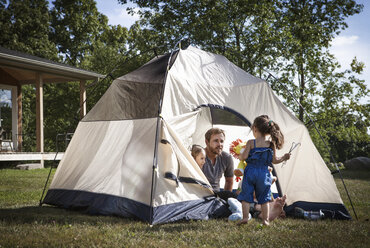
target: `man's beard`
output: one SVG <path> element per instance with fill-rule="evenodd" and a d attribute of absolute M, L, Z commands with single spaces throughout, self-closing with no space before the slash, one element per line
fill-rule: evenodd
<path fill-rule="evenodd" d="M 219 146 L 215 148 L 212 148 L 211 146 L 210 150 L 213 154 L 218 155 L 220 155 L 222 151 L 221 147 Z"/>

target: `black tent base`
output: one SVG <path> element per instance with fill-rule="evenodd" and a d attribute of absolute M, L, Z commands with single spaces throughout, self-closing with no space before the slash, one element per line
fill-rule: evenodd
<path fill-rule="evenodd" d="M 287 216 L 293 217 L 297 217 L 296 215 L 295 208 L 300 208 L 306 211 L 310 211 L 315 212 L 321 211 L 324 216 L 322 217 L 325 219 L 351 220 L 352 219 L 348 211 L 344 205 L 343 204 L 327 203 L 319 203 L 311 202 L 299 201 L 285 207 L 284 208 Z"/>
<path fill-rule="evenodd" d="M 69 209 L 73 209 L 83 211 L 84 213 L 96 215 L 108 215 L 135 218 L 142 220 L 151 224 L 159 224 L 173 222 L 183 220 L 205 220 L 214 218 L 227 217 L 225 214 L 229 214 L 228 207 L 224 202 L 215 196 L 211 196 L 194 200 L 175 203 L 159 206 L 152 209 L 153 216 L 150 216 L 150 206 L 127 198 L 112 195 L 75 190 L 57 189 L 50 189 L 47 193 L 43 202 L 43 203 Z"/>

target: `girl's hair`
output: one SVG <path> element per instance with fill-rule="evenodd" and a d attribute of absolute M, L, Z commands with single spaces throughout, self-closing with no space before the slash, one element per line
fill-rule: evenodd
<path fill-rule="evenodd" d="M 284 143 L 284 136 L 282 133 L 278 124 L 273 121 L 266 115 L 262 115 L 257 117 L 254 121 L 252 126 L 256 127 L 261 134 L 264 135 L 270 134 L 272 142 L 275 146 L 277 149 L 281 149 Z"/>
<path fill-rule="evenodd" d="M 191 155 L 193 156 L 194 160 L 198 154 L 203 150 L 205 149 L 202 147 L 202 146 L 194 144 L 192 147 L 191 151 Z"/>

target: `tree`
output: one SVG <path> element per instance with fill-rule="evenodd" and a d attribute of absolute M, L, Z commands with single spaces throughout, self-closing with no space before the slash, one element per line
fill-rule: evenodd
<path fill-rule="evenodd" d="M 0 29 L 3 33 L 0 37 L 0 46 L 10 49 L 57 61 L 58 61 L 57 50 L 53 42 L 49 41 L 49 32 L 50 16 L 48 10 L 48 2 L 44 0 L 10 0 L 8 4 L 2 0 L 0 3 Z M 35 97 L 35 87 L 32 85 L 24 85 L 22 88 L 22 101 L 23 123 L 23 147 L 29 151 L 35 151 L 35 117 L 36 102 Z"/>
<path fill-rule="evenodd" d="M 68 51 L 72 51 L 72 57 L 75 59 L 62 59 L 75 65 L 83 61 L 82 56 L 92 56 L 90 49 L 100 35 L 102 30 L 108 29 L 106 17 L 97 12 L 95 2 L 91 1 L 79 2 L 74 5 L 68 1 L 56 1 L 57 6 L 61 11 L 64 3 L 72 13 L 68 13 L 56 12 L 55 8 L 50 12 L 54 14 L 59 13 L 59 17 L 65 16 L 67 20 L 58 19 L 54 18 L 54 23 L 62 25 L 61 22 L 67 26 L 67 30 L 72 32 L 63 34 L 63 30 L 61 26 L 51 26 L 50 16 L 48 8 L 48 2 L 44 0 L 25 0 L 27 1 L 11 0 L 8 5 L 6 1 L 0 1 L 0 26 L 3 34 L 0 38 L 0 45 L 15 50 L 57 61 L 58 61 L 58 53 L 63 55 L 63 50 L 57 50 L 56 44 L 63 44 L 63 40 L 68 38 L 75 37 L 68 43 L 70 46 Z M 57 133 L 63 133 L 73 131 L 77 125 L 79 116 L 77 112 L 79 105 L 79 87 L 77 82 L 65 84 L 44 84 L 44 105 L 49 107 L 44 109 L 45 143 L 45 151 L 55 150 L 55 139 Z M 23 132 L 23 146 L 25 150 L 31 151 L 35 151 L 35 102 L 35 85 L 23 85 L 22 90 Z M 75 22 L 77 23 L 68 24 L 68 21 Z M 62 58 L 70 58 L 68 54 L 64 57 Z M 77 11 L 85 11 L 84 14 Z M 56 36 L 55 32 L 60 32 Z M 56 41 L 55 44 L 50 40 Z M 97 58 L 96 61 L 102 61 Z M 94 23 L 96 20 L 98 24 Z"/>
<path fill-rule="evenodd" d="M 273 44 L 277 42 L 276 37 L 272 24 L 275 19 L 275 10 L 274 1 L 260 0 L 251 0 L 225 1 L 221 0 L 181 1 L 172 0 L 160 1 L 148 1 L 136 0 L 130 1 L 137 4 L 141 9 L 136 11 L 141 16 L 140 25 L 147 33 L 151 32 L 152 39 L 149 41 L 159 46 L 163 44 L 168 44 L 167 48 L 172 48 L 180 39 L 184 37 L 189 39 L 193 45 L 197 45 L 209 51 L 224 55 L 239 66 L 252 74 L 260 74 L 262 67 L 268 67 L 273 63 L 276 51 Z M 129 13 L 134 13 L 135 8 L 128 8 Z M 128 3 L 124 0 L 119 0 L 122 3 Z"/>
<path fill-rule="evenodd" d="M 0 0 L 0 28 L 1 32 L 0 39 L 0 46 L 37 56 L 54 60 L 58 59 L 56 49 L 54 43 L 49 40 L 49 28 L 50 18 L 48 10 L 48 2 L 45 0 L 9 0 L 8 6 L 6 0 Z"/>
<path fill-rule="evenodd" d="M 330 146 L 330 150 L 337 161 L 345 161 L 351 158 L 359 156 L 370 156 L 370 136 L 367 129 L 370 125 L 369 116 L 370 105 L 361 103 L 363 97 L 369 95 L 369 91 L 363 80 L 356 79 L 355 74 L 360 74 L 363 70 L 364 64 L 359 62 L 354 58 L 351 64 L 351 70 L 347 70 L 343 72 L 332 72 L 333 77 L 326 79 L 322 89 L 318 94 L 320 99 L 315 105 L 317 110 L 312 114 L 317 126 L 322 132 L 324 139 Z M 316 131 L 310 125 L 310 133 L 321 154 L 325 154 L 328 159 L 329 157 L 328 151 L 320 144 L 322 142 L 316 134 L 315 136 Z"/>
<path fill-rule="evenodd" d="M 340 30 L 346 28 L 345 18 L 360 12 L 364 6 L 357 4 L 353 1 L 299 1 L 291 0 L 279 2 L 278 8 L 282 15 L 281 21 L 277 23 L 277 28 L 287 38 L 282 40 L 279 48 L 282 52 L 282 58 L 277 68 L 283 71 L 280 74 L 281 81 L 297 98 L 301 106 L 295 104 L 291 97 L 279 87 L 273 84 L 274 89 L 285 96 L 286 102 L 297 114 L 299 119 L 309 124 L 309 130 L 314 142 L 327 162 L 331 160 L 329 152 L 333 154 L 335 160 L 344 161 L 354 156 L 369 156 L 369 147 L 362 145 L 370 142 L 366 127 L 368 106 L 361 104 L 362 100 L 369 92 L 363 80 L 359 80 L 356 75 L 362 72 L 364 65 L 355 58 L 351 64 L 352 70 L 341 71 L 340 66 L 333 55 L 329 51 L 330 43 Z M 315 121 L 318 128 L 321 132 L 325 142 L 330 145 L 328 151 L 306 116 L 303 109 L 307 111 Z"/>
<path fill-rule="evenodd" d="M 108 20 L 106 16 L 98 12 L 95 0 L 90 0 L 70 1 L 68 0 L 56 0 L 53 2 L 54 6 L 51 11 L 51 39 L 57 46 L 59 53 L 62 53 L 64 57 L 64 61 L 69 64 L 75 66 L 79 65 L 87 54 L 91 51 L 94 41 L 97 39 L 107 26 Z"/>
<path fill-rule="evenodd" d="M 334 61 L 334 57 L 329 52 L 330 43 L 337 34 L 343 29 L 347 27 L 345 20 L 347 17 L 358 13 L 362 10 L 363 6 L 358 4 L 353 0 L 322 0 L 318 1 L 310 0 L 283 0 L 276 3 L 277 9 L 280 19 L 277 21 L 275 26 L 283 38 L 277 48 L 282 51 L 280 61 L 275 71 L 281 71 L 281 78 L 285 85 L 298 96 L 299 102 L 302 106 L 298 110 L 298 116 L 301 121 L 304 121 L 304 117 L 303 106 L 311 113 L 314 108 L 314 99 L 320 88 L 325 87 L 326 81 L 339 77 L 333 73 L 340 66 Z M 279 87 L 274 88 L 279 91 Z M 292 103 L 288 99 L 288 104 Z"/>

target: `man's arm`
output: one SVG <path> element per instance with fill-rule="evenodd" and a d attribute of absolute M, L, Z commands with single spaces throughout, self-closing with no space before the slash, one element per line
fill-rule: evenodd
<path fill-rule="evenodd" d="M 234 169 L 234 163 L 231 155 L 229 154 L 226 155 L 227 159 L 227 165 L 226 169 L 224 173 L 225 181 L 224 190 L 227 191 L 232 191 L 233 187 Z"/>
<path fill-rule="evenodd" d="M 225 177 L 225 183 L 224 190 L 227 191 L 232 191 L 233 185 L 233 177 Z"/>

